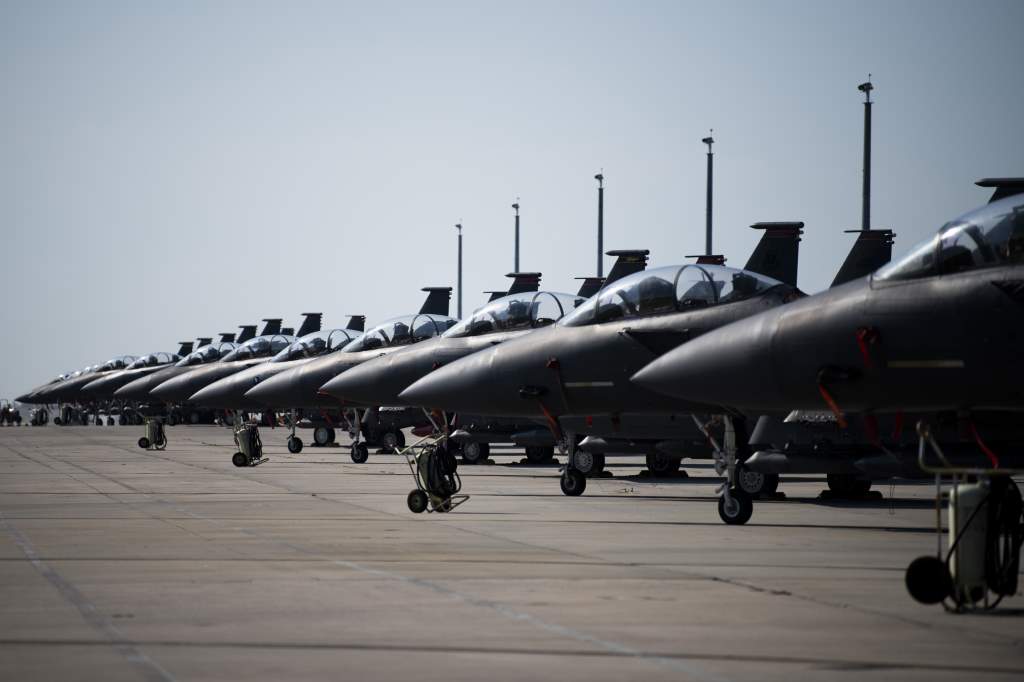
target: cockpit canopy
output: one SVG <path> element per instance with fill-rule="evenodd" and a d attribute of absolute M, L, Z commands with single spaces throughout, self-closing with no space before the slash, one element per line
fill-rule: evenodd
<path fill-rule="evenodd" d="M 137 356 L 128 355 L 123 355 L 111 359 L 101 365 L 96 365 L 85 369 L 89 372 L 106 371 L 120 369 L 124 369 L 137 359 Z"/>
<path fill-rule="evenodd" d="M 284 349 L 297 339 L 293 336 L 276 334 L 259 336 L 247 341 L 222 358 L 222 362 L 228 362 L 272 356 Z"/>
<path fill-rule="evenodd" d="M 690 311 L 702 308 L 736 302 L 759 295 L 783 283 L 755 272 L 714 265 L 687 264 L 680 266 L 669 266 L 641 271 L 616 281 L 604 288 L 558 323 L 565 326 L 582 326 L 622 319 Z"/>
<path fill-rule="evenodd" d="M 409 344 L 440 335 L 456 324 L 456 320 L 450 317 L 432 314 L 420 314 L 394 318 L 379 324 L 345 346 L 341 352 L 357 352 L 376 348 Z"/>
<path fill-rule="evenodd" d="M 176 363 L 176 366 L 193 366 L 210 363 L 217 361 L 237 348 L 239 344 L 232 342 L 214 342 L 206 345 L 189 354 L 183 359 Z"/>
<path fill-rule="evenodd" d="M 361 335 L 361 332 L 345 329 L 331 329 L 318 331 L 305 335 L 292 343 L 273 357 L 271 362 L 281 362 L 323 355 L 339 350 Z"/>
<path fill-rule="evenodd" d="M 443 334 L 447 338 L 468 337 L 503 331 L 537 328 L 553 324 L 583 303 L 587 299 L 576 295 L 552 292 L 526 292 L 507 296 L 492 301 L 478 309 Z"/>
<path fill-rule="evenodd" d="M 128 366 L 127 369 L 137 369 L 157 366 L 179 361 L 181 358 L 177 354 L 162 352 L 158 352 L 142 356 L 137 359 Z"/>
<path fill-rule="evenodd" d="M 947 223 L 931 238 L 913 248 L 906 256 L 879 269 L 872 278 L 880 281 L 913 279 L 977 269 L 1024 262 L 1024 195 L 1014 195 L 988 204 Z"/>

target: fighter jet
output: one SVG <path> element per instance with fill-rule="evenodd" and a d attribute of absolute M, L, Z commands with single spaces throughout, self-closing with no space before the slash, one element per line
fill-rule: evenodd
<path fill-rule="evenodd" d="M 286 336 L 280 333 L 281 320 L 277 318 L 264 319 L 266 324 L 260 335 L 241 344 L 218 361 L 195 368 L 178 376 L 169 379 L 150 391 L 153 398 L 166 403 L 186 403 L 189 397 L 208 384 L 254 365 L 262 363 L 285 348 L 296 340 L 294 336 Z"/>
<path fill-rule="evenodd" d="M 366 316 L 352 315 L 346 329 L 318 330 L 321 315 L 316 313 L 316 328 L 303 335 L 268 361 L 248 368 L 207 385 L 189 398 L 189 404 L 240 411 L 253 411 L 262 410 L 264 405 L 245 397 L 245 393 L 252 387 L 269 378 L 322 356 L 338 351 L 363 333 Z M 302 441 L 295 436 L 294 429 L 297 414 L 292 414 L 292 433 L 287 443 L 290 452 L 297 453 L 302 450 Z M 327 440 L 326 435 L 320 440 Z"/>
<path fill-rule="evenodd" d="M 1020 339 L 1024 333 L 1024 317 L 1020 313 L 1024 292 L 1024 179 L 984 179 L 978 185 L 996 188 L 991 202 L 945 224 L 934 237 L 914 247 L 906 256 L 864 279 L 858 279 L 787 306 L 727 325 L 659 358 L 635 375 L 632 382 L 688 402 L 698 395 L 735 417 L 800 410 L 827 411 L 844 441 L 828 453 L 853 456 L 868 475 L 886 459 L 888 475 L 906 472 L 906 456 L 913 457 L 913 434 L 903 435 L 903 423 L 922 414 L 953 414 L 949 431 L 969 434 L 976 453 L 992 451 L 987 443 L 1021 440 L 1015 412 L 1024 409 Z M 750 459 L 756 464 L 787 464 L 790 453 L 766 452 Z M 770 428 L 751 436 L 751 444 L 774 439 Z M 863 446 L 874 446 L 874 457 L 865 454 Z M 749 519 L 749 508 L 743 500 L 741 513 Z"/>
<path fill-rule="evenodd" d="M 580 291 L 577 295 L 536 291 L 540 273 L 532 291 L 518 293 L 512 288 L 508 294 L 490 301 L 441 336 L 366 362 L 342 373 L 321 387 L 321 391 L 344 402 L 366 405 L 396 406 L 405 405 L 399 395 L 406 387 L 436 369 L 462 357 L 552 324 L 574 310 L 600 287 L 601 278 L 584 278 Z M 499 425 L 487 419 L 480 442 L 474 447 L 466 448 L 466 440 L 473 442 L 473 434 L 464 427 L 481 422 L 463 414 L 459 425 L 463 432 L 464 459 L 471 462 L 485 458 L 490 443 L 508 441 L 513 434 L 537 430 L 537 425 L 514 422 Z M 608 281 L 612 282 L 643 269 L 646 263 L 647 250 L 609 252 L 619 258 L 610 271 Z M 527 444 L 527 450 L 532 459 L 540 459 L 535 448 L 547 446 L 547 439 L 543 445 Z"/>
<path fill-rule="evenodd" d="M 681 411 L 678 405 L 653 392 L 629 385 L 629 377 L 654 357 L 707 330 L 770 307 L 781 305 L 802 295 L 794 284 L 802 223 L 760 223 L 754 226 L 765 231 L 746 269 L 740 270 L 706 262 L 659 268 L 638 273 L 611 284 L 553 326 L 469 356 L 430 373 L 403 391 L 402 400 L 424 407 L 510 417 L 546 419 L 553 433 L 569 447 L 569 462 L 562 480 L 563 493 L 574 495 L 582 493 L 586 479 L 574 465 L 576 435 L 600 428 L 605 435 L 627 437 L 631 413 L 667 415 L 664 434 L 650 434 L 646 422 L 635 436 L 677 438 L 693 429 L 689 421 L 670 418 Z M 684 412 L 698 412 L 707 405 L 697 402 Z M 758 270 L 774 272 L 790 284 L 762 274 Z"/>
<path fill-rule="evenodd" d="M 187 372 L 200 365 L 216 362 L 238 347 L 234 333 L 221 333 L 219 342 L 212 342 L 212 338 L 203 337 L 197 340 L 196 349 L 171 366 L 164 367 L 146 376 L 134 380 L 117 389 L 114 393 L 114 399 L 128 402 L 147 403 L 153 401 L 150 391 L 169 379 Z M 250 339 L 255 336 L 256 325 L 244 325 L 238 338 L 244 338 L 248 333 Z"/>
<path fill-rule="evenodd" d="M 280 373 L 260 383 L 246 392 L 245 397 L 266 407 L 275 408 L 331 409 L 341 407 L 336 399 L 319 393 L 320 386 L 344 371 L 365 361 L 390 352 L 407 345 L 440 335 L 456 324 L 456 320 L 448 316 L 451 287 L 429 287 L 422 289 L 429 294 L 418 314 L 394 318 L 379 324 L 345 346 L 338 352 L 327 355 Z M 367 454 L 366 444 L 353 443 L 353 455 L 364 461 Z M 356 424 L 363 418 L 357 415 Z M 363 406 L 345 405 L 350 408 Z"/>
<path fill-rule="evenodd" d="M 111 359 L 104 363 L 87 367 L 72 374 L 64 380 L 52 383 L 48 386 L 34 392 L 30 398 L 35 402 L 42 402 L 42 404 L 67 403 L 74 402 L 80 398 L 81 390 L 84 386 L 106 374 L 123 369 L 136 360 L 138 356 L 128 355 L 123 355 Z"/>
<path fill-rule="evenodd" d="M 151 353 L 141 356 L 122 370 L 111 372 L 85 385 L 81 390 L 81 394 L 89 400 L 108 400 L 112 398 L 115 391 L 122 386 L 134 380 L 153 373 L 161 368 L 178 362 L 185 356 L 192 352 L 193 341 L 182 341 L 177 353 L 161 352 Z"/>

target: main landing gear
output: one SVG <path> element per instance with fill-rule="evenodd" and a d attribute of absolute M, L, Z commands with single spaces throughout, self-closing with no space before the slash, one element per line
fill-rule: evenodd
<path fill-rule="evenodd" d="M 748 522 L 753 512 L 753 500 L 751 494 L 745 491 L 739 479 L 744 470 L 742 466 L 737 464 L 737 437 L 735 424 L 733 418 L 727 415 L 723 415 L 725 430 L 724 443 L 720 446 L 708 429 L 696 415 L 692 415 L 695 424 L 709 440 L 713 449 L 715 470 L 719 475 L 726 474 L 727 478 L 715 491 L 719 493 L 718 512 L 721 520 L 728 525 L 742 525 Z M 748 485 L 752 482 L 748 479 Z"/>
<path fill-rule="evenodd" d="M 295 454 L 299 454 L 303 448 L 303 441 L 296 435 L 297 421 L 296 409 L 291 410 L 290 423 L 290 434 L 287 440 L 287 447 L 290 453 Z"/>
<path fill-rule="evenodd" d="M 586 488 L 586 474 L 577 467 L 577 463 L 581 458 L 581 453 L 577 452 L 577 445 L 575 433 L 568 432 L 560 444 L 567 461 L 560 482 L 562 493 L 568 496 L 581 496 Z"/>

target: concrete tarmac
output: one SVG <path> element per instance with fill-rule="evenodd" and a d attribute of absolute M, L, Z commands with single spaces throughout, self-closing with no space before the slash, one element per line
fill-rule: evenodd
<path fill-rule="evenodd" d="M 459 467 L 469 502 L 451 514 L 412 514 L 405 504 L 413 483 L 403 458 L 372 454 L 367 464 L 352 464 L 347 448 L 307 448 L 297 455 L 287 453 L 284 429 L 262 430 L 269 462 L 253 469 L 233 467 L 230 430 L 209 426 L 168 428 L 168 449 L 150 453 L 135 446 L 142 427 L 47 427 L 0 428 L 0 678 L 7 680 L 540 680 L 941 680 L 1024 680 L 1024 598 L 1018 595 L 990 614 L 955 615 L 911 601 L 902 580 L 910 560 L 935 551 L 933 486 L 909 484 L 881 488 L 884 500 L 857 503 L 820 500 L 823 477 L 784 478 L 785 501 L 758 502 L 749 525 L 729 528 L 718 520 L 714 490 L 719 480 L 707 465 L 687 466 L 692 478 L 658 481 L 638 476 L 642 459 L 611 459 L 612 478 L 591 479 L 584 497 L 566 499 L 559 490 L 557 468 L 514 465 L 522 453 L 498 450 L 491 465 Z"/>

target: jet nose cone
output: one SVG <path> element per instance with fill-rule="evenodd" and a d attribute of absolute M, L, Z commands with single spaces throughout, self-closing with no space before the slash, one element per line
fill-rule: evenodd
<path fill-rule="evenodd" d="M 15 401 L 21 403 L 29 403 L 31 400 L 31 394 L 27 393 L 22 395 L 15 398 Z"/>
<path fill-rule="evenodd" d="M 201 389 L 189 397 L 188 402 L 207 407 L 231 407 L 229 399 L 232 393 L 231 387 L 226 384 L 231 383 L 229 379 L 215 382 Z"/>
<path fill-rule="evenodd" d="M 757 405 L 784 408 L 775 387 L 770 338 L 760 319 L 750 318 L 726 326 L 685 343 L 652 362 L 631 377 L 631 381 L 645 388 L 687 401 L 739 408 Z"/>
<path fill-rule="evenodd" d="M 262 381 L 246 391 L 244 395 L 244 399 L 267 406 L 280 406 L 293 407 L 286 398 L 291 389 L 291 380 L 294 375 L 294 370 L 284 372 Z"/>
<path fill-rule="evenodd" d="M 400 392 L 432 369 L 431 355 L 414 348 L 410 348 L 370 360 L 346 370 L 321 386 L 320 391 L 343 401 L 356 404 L 389 406 L 403 404 L 399 396 Z"/>
<path fill-rule="evenodd" d="M 187 375 L 171 378 L 149 391 L 151 396 L 165 402 L 183 402 L 189 398 L 194 391 L 192 381 Z"/>

